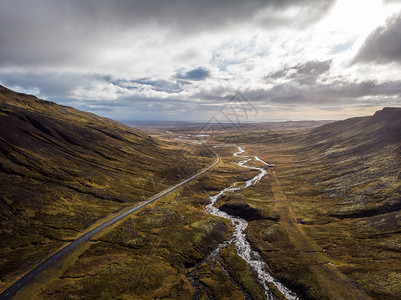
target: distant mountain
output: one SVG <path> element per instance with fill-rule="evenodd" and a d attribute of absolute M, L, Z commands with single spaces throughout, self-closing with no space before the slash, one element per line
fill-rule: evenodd
<path fill-rule="evenodd" d="M 155 139 L 133 128 L 105 118 L 23 94 L 17 93 L 0 86 L 0 260 L 0 285 L 9 282 L 60 246 L 64 241 L 72 238 L 100 218 L 114 211 L 143 200 L 201 168 L 201 161 L 194 162 L 195 158 L 185 157 L 170 145 Z"/>

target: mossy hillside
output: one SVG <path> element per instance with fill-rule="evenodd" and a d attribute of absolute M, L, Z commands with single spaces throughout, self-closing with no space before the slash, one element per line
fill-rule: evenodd
<path fill-rule="evenodd" d="M 188 177 L 215 160 L 210 154 L 200 150 L 195 146 L 187 146 L 181 151 L 182 147 L 176 143 L 160 141 L 132 128 L 108 119 L 26 95 L 13 92 L 0 86 L 0 110 L 3 114 L 0 118 L 0 198 L 0 254 L 3 258 L 0 262 L 0 287 L 4 287 L 63 244 L 100 219 L 114 212 L 131 206 Z"/>
<path fill-rule="evenodd" d="M 329 268 L 336 268 L 360 285 L 370 296 L 380 299 L 395 299 L 400 298 L 397 275 L 400 269 L 399 244 L 400 213 L 399 208 L 399 178 L 401 171 L 399 155 L 400 144 L 397 139 L 386 139 L 385 145 L 378 147 L 371 147 L 373 141 L 382 139 L 373 132 L 383 130 L 383 123 L 363 132 L 363 128 L 357 129 L 359 137 L 348 141 L 348 133 L 342 133 L 341 145 L 336 146 L 335 126 L 325 126 L 324 130 L 330 131 L 333 137 L 324 136 L 324 143 L 308 140 L 304 132 L 280 132 L 281 140 L 266 138 L 266 146 L 252 144 L 246 148 L 266 161 L 276 164 L 276 171 L 289 204 L 295 213 L 296 226 L 301 226 L 308 237 L 316 243 L 318 252 L 312 255 L 299 251 L 303 246 L 281 222 L 265 221 L 252 221 L 248 230 L 250 240 L 253 246 L 259 250 L 277 276 L 301 294 L 320 300 L 325 293 L 315 275 L 321 271 L 311 267 L 313 255 Z M 371 119 L 351 121 L 343 130 L 354 130 L 357 123 Z M 265 180 L 259 185 L 271 189 Z M 259 193 L 260 197 L 265 197 L 263 193 Z M 314 134 L 320 132 L 318 127 Z M 395 118 L 391 122 L 398 122 Z"/>
<path fill-rule="evenodd" d="M 274 276 L 305 298 L 324 299 L 331 295 L 333 299 L 339 299 L 341 295 L 338 283 L 330 277 L 321 281 L 325 270 L 339 270 L 365 289 L 372 296 L 379 299 L 399 299 L 397 286 L 399 269 L 399 215 L 397 210 L 384 212 L 375 208 L 385 203 L 397 190 L 392 178 L 398 178 L 397 147 L 387 144 L 380 152 L 361 151 L 348 151 L 342 146 L 336 149 L 325 146 L 323 150 L 306 142 L 304 132 L 276 133 L 273 140 L 267 134 L 264 141 L 262 131 L 253 136 L 251 132 L 244 135 L 237 134 L 234 136 L 256 141 L 260 144 L 243 144 L 248 152 L 276 165 L 276 173 L 286 197 L 286 206 L 274 198 L 277 187 L 273 177 L 267 176 L 257 185 L 241 191 L 241 195 L 233 192 L 221 199 L 220 204 L 238 201 L 259 210 L 279 214 L 279 218 L 265 218 L 251 221 L 248 228 L 248 236 L 253 248 L 257 249 L 268 263 Z M 129 225 L 117 234 L 111 229 L 109 239 L 97 238 L 90 246 L 91 250 L 82 255 L 67 273 L 42 293 L 40 297 L 54 295 L 62 297 L 71 293 L 77 297 L 86 290 L 93 291 L 93 285 L 99 290 L 93 294 L 99 298 L 103 283 L 106 290 L 108 277 L 103 274 L 109 265 L 128 270 L 131 275 L 142 274 L 146 279 L 149 295 L 139 294 L 141 286 L 130 290 L 127 284 L 120 290 L 111 288 L 112 293 L 100 297 L 145 297 L 192 298 L 194 290 L 183 275 L 208 249 L 206 245 L 195 247 L 204 241 L 215 240 L 219 235 L 207 234 L 214 225 L 214 221 L 204 216 L 204 205 L 208 203 L 207 196 L 216 192 L 236 181 L 245 181 L 251 173 L 240 173 L 242 168 L 236 168 L 227 163 L 196 181 L 196 187 L 184 189 L 163 200 L 163 208 L 155 210 L 156 219 L 138 216 L 139 227 Z M 231 285 L 223 276 L 222 268 L 217 264 L 214 272 L 207 268 L 199 274 L 202 281 L 213 295 L 224 295 Z M 129 258 L 139 264 L 142 256 L 147 266 L 159 261 L 166 275 L 164 283 L 160 286 L 160 278 L 152 270 L 142 273 L 129 263 Z M 355 211 L 362 211 L 360 194 L 370 199 L 370 215 L 355 215 Z M 244 267 L 240 266 L 237 273 L 233 267 L 229 274 L 239 283 Z M 352 209 L 350 214 L 338 214 L 335 209 L 348 206 Z M 184 241 L 175 233 L 167 232 L 170 227 L 183 232 Z M 112 271 L 116 278 L 125 276 L 123 271 Z M 252 271 L 243 281 L 252 285 Z M 306 239 L 292 228 L 301 229 L 306 234 Z M 373 177 L 383 178 L 377 181 L 369 175 L 370 169 L 375 172 Z M 234 249 L 230 249 L 232 258 L 239 259 Z M 233 288 L 230 296 L 234 298 L 239 289 Z M 378 198 L 372 197 L 381 190 L 385 192 Z M 231 266 L 242 265 L 239 261 L 230 263 Z M 294 222 L 288 223 L 288 212 Z M 191 263 L 181 267 L 180 261 Z M 349 194 L 350 198 L 345 201 L 343 197 Z M 383 186 L 383 182 L 389 182 L 390 186 Z M 147 249 L 148 244 L 158 246 Z M 365 139 L 361 138 L 356 142 L 363 143 Z M 138 254 L 132 257 L 130 250 Z M 89 280 L 96 277 L 97 283 Z M 231 155 L 229 161 L 236 161 Z M 152 215 L 151 209 L 145 215 Z M 177 222 L 183 226 L 174 227 Z M 173 240 L 185 246 L 176 245 Z M 102 255 L 109 258 L 102 261 Z M 218 292 L 218 285 L 224 287 Z M 189 247 L 195 251 L 185 251 Z M 175 246 L 179 251 L 174 252 Z"/>
<path fill-rule="evenodd" d="M 397 240 L 400 213 L 397 207 L 397 200 L 399 192 L 399 183 L 396 179 L 400 171 L 400 164 L 393 147 L 385 147 L 379 154 L 370 153 L 357 158 L 346 156 L 341 159 L 336 158 L 334 170 L 327 167 L 333 161 L 321 158 L 320 163 L 316 162 L 312 168 L 302 167 L 296 169 L 292 166 L 282 170 L 281 181 L 287 185 L 289 199 L 292 199 L 294 210 L 302 214 L 309 220 L 306 225 L 310 233 L 316 235 L 320 234 L 319 241 L 324 246 L 335 244 L 327 249 L 334 255 L 333 248 L 342 249 L 346 252 L 351 251 L 352 258 L 361 257 L 377 257 L 377 251 L 373 251 L 381 241 Z M 293 178 L 300 178 L 297 183 L 290 179 L 289 172 Z M 332 235 L 326 239 L 321 237 L 326 235 Z M 357 251 L 361 246 L 364 251 Z M 350 164 L 352 160 L 357 160 L 357 162 Z M 309 206 L 315 209 L 305 209 Z M 298 187 L 304 185 L 303 190 Z M 341 243 L 335 241 L 341 240 Z"/>
<path fill-rule="evenodd" d="M 187 268 L 199 261 L 209 254 L 219 243 L 228 238 L 231 233 L 230 223 L 226 220 L 206 214 L 204 210 L 204 205 L 200 205 L 209 194 L 223 188 L 233 179 L 227 177 L 228 165 L 221 168 L 214 169 L 192 182 L 165 196 L 133 215 L 128 217 L 92 241 L 87 251 L 81 254 L 77 260 L 73 262 L 59 278 L 43 291 L 39 291 L 38 298 L 46 297 L 71 295 L 72 297 L 103 298 L 134 297 L 138 299 L 167 298 L 190 299 L 194 291 L 186 276 Z M 213 278 L 218 282 L 225 282 L 228 291 L 231 284 L 227 279 L 221 276 L 222 271 L 217 268 Z"/>
<path fill-rule="evenodd" d="M 239 180 L 244 181 L 253 177 L 255 172 L 245 171 L 233 163 L 232 154 L 237 148 L 232 148 L 219 166 L 194 181 L 166 196 L 125 220 L 92 241 L 90 246 L 64 273 L 61 277 L 38 294 L 38 298 L 43 297 L 73 295 L 73 297 L 102 297 L 106 298 L 133 297 L 140 299 L 149 299 L 162 297 L 178 299 L 191 299 L 195 292 L 186 275 L 198 262 L 202 260 L 221 242 L 231 234 L 230 224 L 227 220 L 215 217 L 205 213 L 205 205 L 209 203 L 208 197 Z M 201 300 L 211 295 L 217 299 L 242 299 L 245 293 L 252 296 L 256 299 L 265 297 L 254 272 L 250 268 L 235 252 L 236 247 L 232 246 L 222 252 L 211 270 L 208 265 L 202 265 L 195 274 L 207 292 L 201 291 Z M 142 277 L 144 285 L 138 285 L 137 283 L 125 284 L 127 280 Z M 153 272 L 157 265 L 162 265 L 162 272 Z M 117 288 L 109 285 L 117 285 L 122 279 L 123 283 Z"/>
<path fill-rule="evenodd" d="M 269 264 L 274 275 L 306 298 L 319 299 L 330 297 L 336 299 L 342 295 L 338 285 L 343 283 L 358 286 L 367 291 L 368 295 L 380 299 L 398 299 L 400 295 L 397 286 L 399 269 L 399 237 L 400 215 L 399 211 L 400 145 L 398 130 L 401 117 L 393 116 L 398 112 L 393 112 L 389 121 L 382 116 L 352 119 L 314 129 L 270 131 L 260 128 L 249 130 L 242 128 L 243 132 L 215 134 L 214 139 L 222 142 L 228 140 L 246 147 L 247 152 L 258 156 L 268 162 L 276 164 L 275 170 L 288 201 L 287 208 L 291 208 L 293 221 L 287 224 L 285 206 L 280 207 L 279 219 L 263 219 L 251 221 L 248 230 L 248 237 L 253 247 L 259 250 L 263 257 Z M 219 205 L 232 202 L 246 203 L 253 208 L 261 210 L 265 207 L 269 210 L 277 213 L 276 204 L 271 191 L 275 184 L 271 177 L 266 177 L 258 185 L 242 191 L 240 195 L 233 193 L 222 197 Z M 336 280 L 324 279 L 326 273 L 333 269 L 348 276 L 344 278 L 339 275 Z M 306 235 L 306 239 L 298 232 L 290 228 L 301 228 Z M 344 294 L 347 288 L 344 284 Z"/>

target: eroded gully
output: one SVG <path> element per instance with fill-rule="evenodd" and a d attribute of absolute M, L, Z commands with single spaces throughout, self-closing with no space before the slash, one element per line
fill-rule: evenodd
<path fill-rule="evenodd" d="M 197 291 L 197 299 L 200 294 L 200 289 L 203 289 L 210 298 L 213 298 L 209 289 L 196 279 L 196 271 L 203 263 L 208 263 L 213 270 L 217 257 L 222 250 L 234 242 L 236 248 L 237 254 L 248 263 L 251 268 L 255 271 L 259 283 L 262 287 L 265 293 L 267 299 L 276 299 L 268 285 L 274 285 L 288 300 L 299 299 L 294 293 L 273 277 L 269 272 L 269 267 L 262 259 L 259 253 L 251 248 L 250 244 L 247 239 L 246 232 L 248 222 L 244 219 L 227 213 L 218 209 L 215 205 L 219 198 L 229 192 L 235 192 L 249 187 L 257 183 L 267 174 L 267 170 L 263 168 L 249 166 L 245 164 L 253 159 L 267 165 L 267 163 L 255 156 L 248 156 L 242 155 L 245 151 L 243 147 L 238 147 L 238 152 L 234 153 L 235 157 L 244 158 L 236 164 L 241 167 L 259 171 L 257 175 L 243 184 L 236 182 L 229 187 L 222 190 L 217 194 L 209 197 L 211 203 L 206 206 L 206 212 L 210 214 L 230 220 L 234 229 L 232 236 L 227 240 L 222 243 L 203 260 L 193 267 L 192 272 L 188 272 L 188 278 Z M 245 298 L 250 298 L 248 294 L 227 272 L 221 262 L 219 263 L 224 272 L 235 285 L 242 290 Z"/>

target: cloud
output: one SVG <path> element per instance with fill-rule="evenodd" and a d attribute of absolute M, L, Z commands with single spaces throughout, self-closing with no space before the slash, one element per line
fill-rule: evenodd
<path fill-rule="evenodd" d="M 401 100 L 401 80 L 390 81 L 381 83 L 377 81 L 367 81 L 353 82 L 339 78 L 329 83 L 321 83 L 309 85 L 301 85 L 294 81 L 290 81 L 275 85 L 269 89 L 245 89 L 240 92 L 252 103 L 256 106 L 260 105 L 265 106 L 267 105 L 285 108 L 286 107 L 322 107 L 327 106 L 331 107 L 358 106 L 367 104 L 377 106 L 383 106 L 384 101 L 390 105 L 397 105 Z M 225 99 L 221 98 L 222 102 Z"/>
<path fill-rule="evenodd" d="M 2 83 L 10 88 L 18 90 L 16 87 L 20 86 L 26 89 L 35 90 L 39 91 L 35 95 L 42 98 L 51 99 L 54 101 L 69 98 L 71 91 L 78 87 L 85 86 L 90 86 L 93 82 L 97 82 L 102 79 L 99 75 L 89 74 L 83 74 L 72 72 L 42 72 L 20 71 L 0 71 L 0 80 Z"/>
<path fill-rule="evenodd" d="M 180 83 L 175 80 L 169 80 L 157 79 L 145 78 L 129 80 L 119 79 L 115 79 L 109 76 L 105 76 L 104 79 L 108 82 L 120 87 L 132 90 L 138 90 L 142 87 L 148 87 L 154 91 L 170 93 L 179 93 L 183 91 Z"/>
<path fill-rule="evenodd" d="M 309 61 L 303 64 L 300 64 L 293 67 L 295 69 L 296 69 L 298 74 L 317 75 L 319 75 L 326 72 L 330 69 L 331 61 L 332 60 L 323 61 L 319 61 L 313 60 L 315 61 Z"/>
<path fill-rule="evenodd" d="M 401 3 L 401 0 L 381 0 L 385 3 Z"/>
<path fill-rule="evenodd" d="M 129 66 L 129 61 L 137 63 L 136 57 L 151 60 L 143 54 L 147 51 L 152 54 L 154 50 L 166 58 L 171 59 L 177 54 L 161 50 L 167 46 L 190 38 L 197 34 L 222 32 L 243 26 L 245 23 L 269 29 L 278 26 L 290 26 L 294 28 L 318 20 L 335 0 L 320 0 L 318 6 L 313 0 L 268 0 L 254 0 L 250 1 L 236 0 L 228 2 L 223 0 L 207 1 L 184 1 L 176 0 L 168 1 L 160 0 L 150 1 L 132 0 L 106 1 L 89 0 L 85 1 L 52 1 L 38 0 L 33 2 L 29 0 L 0 1 L 0 66 L 23 66 L 55 68 L 59 66 L 81 68 L 85 67 L 94 69 L 118 64 L 121 68 Z M 197 48 L 187 51 L 183 56 L 196 57 Z"/>
<path fill-rule="evenodd" d="M 359 51 L 353 60 L 353 63 L 367 63 L 374 62 L 380 64 L 385 64 L 393 62 L 401 63 L 401 12 L 388 20 L 384 26 L 381 26 L 374 30 L 367 38 Z"/>
<path fill-rule="evenodd" d="M 352 2 L 344 0 L 232 0 L 199 1 L 163 0 L 146 1 L 138 0 L 100 1 L 13 0 L 0 2 L 0 82 L 8 87 L 23 91 L 33 91 L 36 96 L 119 119 L 139 118 L 204 119 L 225 104 L 239 91 L 255 103 L 284 110 L 324 105 L 331 106 L 373 103 L 390 103 L 400 99 L 399 72 L 396 65 L 363 64 L 345 65 L 353 54 L 353 45 L 361 43 L 361 34 L 357 29 L 366 23 L 360 23 L 351 33 L 344 21 L 344 12 L 351 22 L 358 22 L 358 11 L 363 0 Z M 385 32 L 386 50 L 391 43 L 390 35 L 399 36 L 395 31 L 400 18 L 396 16 L 365 42 L 368 49 L 371 44 L 383 44 L 380 36 Z M 372 28 L 383 23 L 384 16 L 368 22 Z M 392 57 L 392 62 L 395 58 L 382 49 L 379 54 Z M 336 1 L 335 9 L 329 10 Z M 372 80 L 380 77 L 380 82 Z"/>
<path fill-rule="evenodd" d="M 176 76 L 175 77 L 179 79 L 192 80 L 197 81 L 204 80 L 211 76 L 210 71 L 204 67 L 199 67 L 194 69 L 193 69 L 184 73 L 185 74 L 180 73 L 176 74 Z"/>
<path fill-rule="evenodd" d="M 290 79 L 294 80 L 299 83 L 307 85 L 314 84 L 320 76 L 330 70 L 332 60 L 320 61 L 312 60 L 314 61 L 309 61 L 305 63 L 291 66 L 287 66 L 265 77 L 265 79 L 269 80 L 269 78 L 276 79 Z"/>

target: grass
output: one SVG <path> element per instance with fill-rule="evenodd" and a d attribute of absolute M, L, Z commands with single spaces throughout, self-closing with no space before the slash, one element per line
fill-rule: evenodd
<path fill-rule="evenodd" d="M 286 123 L 284 130 L 276 125 L 251 125 L 240 130 L 217 130 L 209 142 L 223 146 L 223 142 L 238 143 L 246 148 L 247 152 L 277 166 L 256 185 L 236 193 L 229 193 L 216 204 L 250 208 L 259 217 L 250 219 L 247 233 L 249 242 L 268 264 L 274 277 L 306 299 L 400 299 L 401 248 L 400 177 L 400 150 L 397 112 L 386 112 L 391 116 L 383 123 L 383 112 L 369 118 L 357 118 L 309 130 L 309 123 L 296 130 Z M 198 133 L 199 128 L 178 128 L 168 135 L 159 135 L 160 130 L 152 129 L 152 137 L 105 119 L 20 95 L 13 104 L 7 96 L 11 93 L 1 90 L 1 123 L 12 127 L 19 139 L 5 133 L 0 137 L 1 214 L 3 222 L 1 229 L 1 284 L 3 288 L 65 242 L 107 217 L 164 189 L 213 161 L 208 152 L 190 143 L 173 142 L 175 137 L 187 133 Z M 231 245 L 220 252 L 214 265 L 203 259 L 232 233 L 229 221 L 204 213 L 210 197 L 235 182 L 243 183 L 257 173 L 239 167 L 232 163 L 241 159 L 232 156 L 237 147 L 227 145 L 216 149 L 223 159 L 217 167 L 181 188 L 163 197 L 142 210 L 118 222 L 69 255 L 53 268 L 42 274 L 35 283 L 22 290 L 18 296 L 22 298 L 149 299 L 191 299 L 198 294 L 201 299 L 240 299 L 248 295 L 254 299 L 266 298 L 254 272 L 236 253 L 235 246 Z M 199 284 L 192 285 L 188 275 L 191 271 Z M 20 261 L 28 262 L 23 268 Z"/>
<path fill-rule="evenodd" d="M 245 261 L 237 255 L 236 250 L 233 244 L 222 251 L 221 256 L 227 269 L 231 275 L 246 292 L 254 299 L 265 299 L 265 295 L 259 284 L 255 273 Z"/>
<path fill-rule="evenodd" d="M 168 298 L 175 299 L 192 299 L 195 290 L 185 274 L 190 270 L 219 244 L 231 235 L 231 227 L 228 221 L 205 213 L 204 208 L 208 201 L 208 195 L 214 194 L 239 179 L 246 180 L 252 177 L 254 172 L 237 172 L 242 169 L 231 163 L 233 150 L 225 150 L 220 151 L 226 156 L 218 167 L 178 190 L 161 198 L 142 210 L 124 219 L 95 237 L 86 249 L 60 274 L 58 279 L 48 283 L 34 294 L 33 299 L 48 298 L 115 298 L 134 297 L 138 299 Z M 244 293 L 256 299 L 261 299 L 265 297 L 253 271 L 236 253 L 234 245 L 222 251 L 213 268 L 206 264 L 201 266 L 195 275 L 209 294 L 218 299 L 243 299 Z M 204 298 L 208 295 L 203 292 L 200 299 Z"/>
<path fill-rule="evenodd" d="M 230 227 L 226 221 L 203 213 L 203 209 L 196 205 L 196 198 L 204 198 L 203 190 L 208 182 L 217 183 L 207 176 L 203 176 L 195 182 L 159 199 L 159 200 L 135 214 L 121 221 L 93 239 L 87 250 L 78 257 L 64 272 L 58 279 L 34 297 L 63 297 L 68 294 L 73 297 L 94 298 L 113 298 L 134 295 L 139 299 L 150 299 L 154 297 L 181 298 L 186 300 L 193 290 L 185 275 L 187 266 L 193 264 L 206 255 L 209 251 L 230 234 Z"/>
<path fill-rule="evenodd" d="M 321 299 L 327 296 L 333 299 L 341 298 L 341 291 L 345 287 L 336 285 L 335 280 L 324 281 L 324 273 L 331 269 L 338 272 L 338 278 L 346 281 L 350 280 L 368 294 L 364 298 L 371 297 L 382 299 L 396 299 L 400 297 L 398 286 L 400 269 L 399 242 L 400 214 L 396 206 L 399 189 L 400 162 L 397 158 L 397 146 L 391 144 L 378 150 L 364 150 L 355 153 L 351 151 L 340 156 L 332 154 L 351 149 L 350 145 L 325 152 L 315 150 L 305 153 L 302 147 L 310 147 L 307 142 L 295 144 L 292 132 L 284 142 L 276 143 L 272 142 L 267 146 L 250 144 L 247 149 L 258 155 L 263 159 L 276 164 L 276 171 L 288 201 L 287 207 L 293 211 L 293 227 L 302 229 L 315 252 L 311 253 L 300 251 L 305 248 L 302 239 L 298 239 L 299 233 L 291 229 L 283 217 L 289 214 L 284 210 L 279 212 L 281 218 L 278 222 L 270 221 L 252 221 L 249 227 L 249 238 L 253 246 L 258 249 L 269 264 L 276 276 L 307 298 Z M 267 190 L 272 189 L 272 185 L 263 180 L 260 185 Z M 312 264 L 314 259 L 318 261 L 324 269 Z M 358 143 L 366 143 L 363 137 Z M 328 289 L 335 292 L 327 293 Z M 258 194 L 263 197 L 263 193 Z"/>
<path fill-rule="evenodd" d="M 148 198 L 169 186 L 173 185 L 213 162 L 215 158 L 194 145 L 187 145 L 183 148 L 181 144 L 157 140 L 137 130 L 111 120 L 22 94 L 15 93 L 0 86 L 0 110 L 4 115 L 0 119 L 0 195 L 0 289 L 4 289 L 56 249 L 82 232 L 89 229 L 98 221 Z"/>

